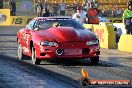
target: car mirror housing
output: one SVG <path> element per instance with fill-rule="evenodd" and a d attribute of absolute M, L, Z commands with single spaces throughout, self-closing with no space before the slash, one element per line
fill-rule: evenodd
<path fill-rule="evenodd" d="M 37 31 L 39 30 L 39 29 L 38 27 L 33 30 Z"/>

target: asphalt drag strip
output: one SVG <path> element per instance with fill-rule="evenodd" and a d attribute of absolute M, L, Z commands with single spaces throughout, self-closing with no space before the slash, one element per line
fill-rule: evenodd
<path fill-rule="evenodd" d="M 56 73 L 43 68 L 41 68 L 37 66 L 30 64 L 27 63 L 13 58 L 1 55 L 0 56 L 0 64 L 1 62 L 0 67 L 0 88 L 79 88 L 78 82 L 74 80 L 60 74 L 58 74 Z"/>

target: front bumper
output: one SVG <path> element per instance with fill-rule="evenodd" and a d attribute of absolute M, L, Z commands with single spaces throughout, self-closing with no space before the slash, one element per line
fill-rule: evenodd
<path fill-rule="evenodd" d="M 94 45 L 90 46 L 82 45 L 78 46 L 76 43 L 77 46 L 71 46 L 71 44 L 68 46 L 66 46 L 62 44 L 63 46 L 54 47 L 46 46 L 37 46 L 36 49 L 36 57 L 39 59 L 46 59 L 59 58 L 74 59 L 89 58 L 93 57 L 98 56 L 100 55 L 99 46 L 100 45 Z M 72 47 L 69 47 L 70 46 Z"/>

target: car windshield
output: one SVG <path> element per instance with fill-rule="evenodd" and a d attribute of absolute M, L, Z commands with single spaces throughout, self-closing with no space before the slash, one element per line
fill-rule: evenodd
<path fill-rule="evenodd" d="M 41 19 L 37 20 L 36 25 L 35 27 L 39 27 L 39 29 L 43 30 L 53 27 L 72 27 L 76 29 L 77 30 L 84 30 L 85 28 L 81 25 L 83 24 L 81 24 L 75 20 L 74 19 L 66 18 L 52 18 L 48 19 Z"/>

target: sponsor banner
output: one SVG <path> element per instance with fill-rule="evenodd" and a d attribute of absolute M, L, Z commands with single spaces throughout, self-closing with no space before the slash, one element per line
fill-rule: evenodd
<path fill-rule="evenodd" d="M 0 26 L 9 26 L 10 24 L 10 10 L 8 9 L 0 9 Z"/>
<path fill-rule="evenodd" d="M 36 17 L 34 16 L 10 16 L 10 11 L 8 8 L 7 10 L 3 9 L 5 10 L 0 10 L 0 27 L 1 25 L 5 25 L 9 26 L 7 25 L 16 26 L 25 26 L 34 18 Z M 118 23 L 121 23 L 122 22 L 122 18 L 108 18 L 111 22 L 116 23 L 114 22 Z"/>
<path fill-rule="evenodd" d="M 11 16 L 11 26 L 25 26 L 34 18 L 36 17 L 34 16 Z"/>
<path fill-rule="evenodd" d="M 131 81 L 129 80 L 90 80 L 92 86 L 93 85 L 119 85 L 117 86 L 122 85 L 130 85 L 131 83 Z"/>
<path fill-rule="evenodd" d="M 102 86 L 102 88 L 104 84 L 105 87 L 103 88 L 111 86 L 109 87 L 112 88 L 114 87 L 115 88 L 114 86 L 122 87 L 123 86 L 126 88 L 127 85 L 127 88 L 131 86 L 132 88 L 131 82 L 132 84 L 132 81 L 130 80 L 123 80 L 125 79 L 121 80 L 122 79 L 118 80 L 117 79 L 115 80 L 116 79 L 110 80 L 112 79 L 108 80 L 106 80 L 96 79 L 98 80 L 94 79 L 90 79 L 89 76 L 89 72 L 84 69 L 84 66 L 81 70 L 82 77 L 78 80 L 80 80 L 80 85 L 82 86 L 86 86 L 84 87 L 89 86 L 93 87 L 92 86 L 92 85 L 95 86 L 99 86 L 97 87 L 101 86 L 100 87 Z"/>

